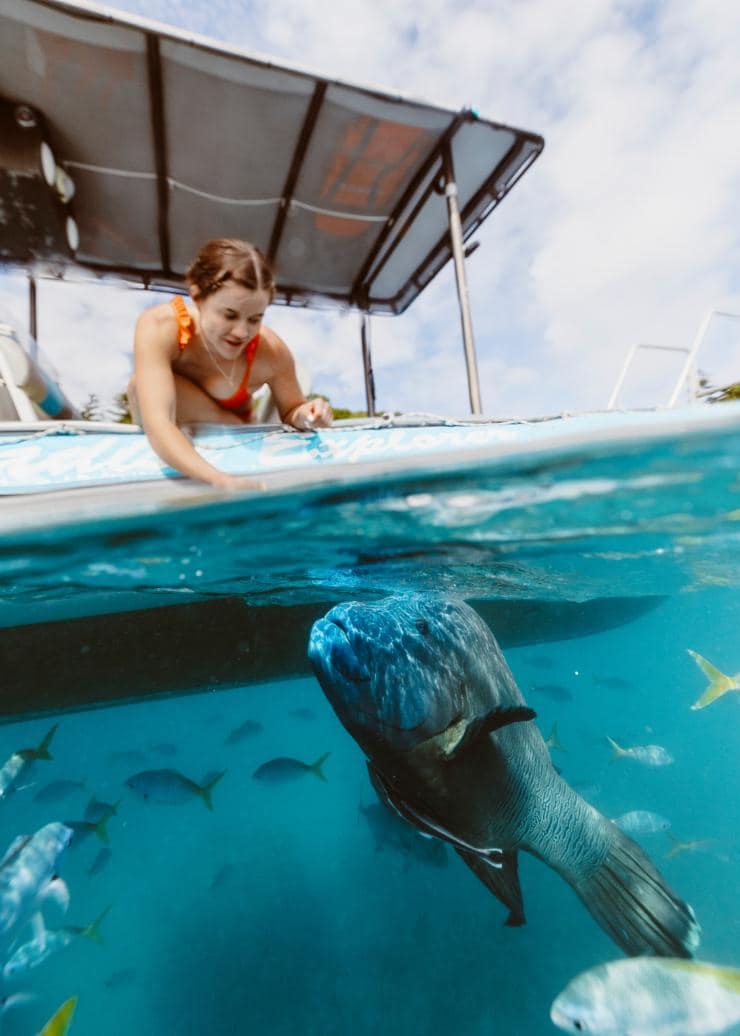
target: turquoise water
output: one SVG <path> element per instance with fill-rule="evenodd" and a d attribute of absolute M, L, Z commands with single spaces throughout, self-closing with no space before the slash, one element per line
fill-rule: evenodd
<path fill-rule="evenodd" d="M 0 802 L 0 832 L 5 843 L 50 821 L 81 819 L 90 796 L 120 805 L 108 823 L 111 855 L 99 873 L 89 873 L 103 843 L 93 835 L 68 847 L 58 865 L 72 898 L 66 920 L 51 903 L 43 908 L 47 926 L 88 924 L 108 906 L 101 946 L 83 937 L 3 989 L 33 992 L 38 999 L 5 1012 L 2 1032 L 34 1033 L 62 1000 L 79 995 L 72 1036 L 257 1033 L 294 1034 L 543 1034 L 555 1031 L 549 1020 L 550 1001 L 578 971 L 620 955 L 561 878 L 530 856 L 519 859 L 527 923 L 521 930 L 502 927 L 506 912 L 446 846 L 444 866 L 388 835 L 378 840 L 364 812 L 373 800 L 361 752 L 338 722 L 306 665 L 255 683 L 246 657 L 240 681 L 189 683 L 163 637 L 158 654 L 190 693 L 8 720 L 0 729 L 0 759 L 39 742 L 54 721 L 53 760 L 35 762 L 16 792 Z M 566 779 L 607 816 L 648 809 L 670 820 L 670 832 L 637 837 L 675 891 L 692 904 L 702 927 L 702 959 L 740 964 L 738 766 L 740 695 L 728 695 L 701 712 L 689 710 L 707 682 L 686 651 L 694 648 L 728 674 L 740 672 L 740 439 L 726 435 L 591 458 L 580 454 L 517 471 L 494 469 L 411 484 L 376 484 L 359 494 L 320 492 L 258 503 L 247 515 L 237 501 L 192 516 L 56 533 L 2 544 L 4 602 L 79 617 L 93 592 L 141 606 L 194 593 L 207 602 L 225 594 L 283 608 L 269 620 L 291 624 L 296 608 L 419 588 L 460 594 L 484 608 L 545 737 L 555 722 L 561 745 L 552 756 Z M 173 806 L 143 801 L 124 782 L 136 772 L 171 766 L 196 781 L 223 769 L 210 812 L 198 795 Z M 281 755 L 312 763 L 326 752 L 325 783 L 308 771 L 279 786 L 252 779 L 259 765 Z M 676 761 L 660 769 L 612 758 L 605 735 L 624 745 L 661 744 Z M 34 799 L 50 780 L 84 781 L 52 803 Z M 248 719 L 262 727 L 228 744 L 229 735 Z M 9 652 L 14 632 L 6 630 L 0 643 Z"/>

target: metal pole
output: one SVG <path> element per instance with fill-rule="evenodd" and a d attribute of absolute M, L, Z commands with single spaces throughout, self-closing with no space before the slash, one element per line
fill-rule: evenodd
<path fill-rule="evenodd" d="M 475 415 L 482 415 L 482 410 L 478 372 L 464 260 L 464 240 L 458 202 L 458 191 L 454 176 L 451 148 L 448 144 L 443 153 L 443 172 L 448 210 L 448 217 L 455 271 L 458 300 L 460 311 L 467 372 L 471 413 Z"/>
<path fill-rule="evenodd" d="M 33 273 L 29 272 L 28 276 L 29 292 L 29 332 L 31 339 L 31 357 L 34 362 L 38 362 L 38 346 L 37 335 L 38 331 L 37 322 L 37 284 L 36 279 Z"/>
<path fill-rule="evenodd" d="M 693 379 L 695 385 L 698 380 L 695 370 L 695 364 L 696 358 L 706 336 L 711 321 L 714 316 L 736 319 L 740 319 L 740 315 L 718 310 L 710 310 L 705 316 L 698 330 L 693 343 L 689 349 L 686 361 L 667 405 L 669 407 L 675 406 L 682 388 L 687 379 Z"/>
<path fill-rule="evenodd" d="M 376 416 L 376 403 L 374 379 L 371 356 L 370 317 L 364 311 L 361 316 L 361 336 L 363 365 L 368 417 Z"/>

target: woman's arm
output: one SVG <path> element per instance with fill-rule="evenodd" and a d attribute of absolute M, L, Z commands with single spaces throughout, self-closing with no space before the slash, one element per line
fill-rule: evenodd
<path fill-rule="evenodd" d="M 329 427 L 334 419 L 331 408 L 324 398 L 316 398 L 308 401 L 300 388 L 297 378 L 294 359 L 287 345 L 274 332 L 262 330 L 262 334 L 267 336 L 272 355 L 273 373 L 268 383 L 282 421 L 300 430 L 307 430 L 317 427 Z"/>
<path fill-rule="evenodd" d="M 165 463 L 187 476 L 222 488 L 233 489 L 257 488 L 260 483 L 252 479 L 231 476 L 218 470 L 200 456 L 176 423 L 176 406 L 177 396 L 172 365 L 173 329 L 170 320 L 154 309 L 145 311 L 138 320 L 135 333 L 134 350 L 136 395 L 142 426 L 153 449 Z"/>

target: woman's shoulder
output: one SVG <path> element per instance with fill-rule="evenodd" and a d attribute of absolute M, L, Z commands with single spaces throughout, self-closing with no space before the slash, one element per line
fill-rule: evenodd
<path fill-rule="evenodd" d="M 147 353 L 153 348 L 157 351 L 162 351 L 167 354 L 176 355 L 178 350 L 178 342 L 180 329 L 178 316 L 170 300 L 152 306 L 143 311 L 138 318 L 135 331 L 135 341 L 137 347 L 144 348 Z"/>
<path fill-rule="evenodd" d="M 260 329 L 259 336 L 259 350 L 264 354 L 268 354 L 273 358 L 279 360 L 291 355 L 288 347 L 281 337 L 272 329 L 263 324 Z"/>
<path fill-rule="evenodd" d="M 140 315 L 137 322 L 139 326 L 150 327 L 148 328 L 162 327 L 175 328 L 178 323 L 178 315 L 172 303 L 172 299 L 147 308 Z"/>

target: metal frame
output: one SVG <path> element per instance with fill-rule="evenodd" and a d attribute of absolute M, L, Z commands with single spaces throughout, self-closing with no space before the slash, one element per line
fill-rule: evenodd
<path fill-rule="evenodd" d="M 273 263 L 281 241 L 285 223 L 291 206 L 296 184 L 301 171 L 311 138 L 315 129 L 324 100 L 328 84 L 324 81 L 318 81 L 308 107 L 281 196 L 281 202 L 272 231 L 267 255 L 270 262 Z"/>
<path fill-rule="evenodd" d="M 698 389 L 696 358 L 703 344 L 712 319 L 716 316 L 733 319 L 740 319 L 740 314 L 717 310 L 709 310 L 702 321 L 691 346 L 687 347 L 658 345 L 646 343 L 638 343 L 632 346 L 628 352 L 608 402 L 607 409 L 611 410 L 616 408 L 620 393 L 630 367 L 638 351 L 644 349 L 666 352 L 685 353 L 686 358 L 677 380 L 666 404 L 669 409 L 675 407 L 684 385 L 688 382 L 690 401 L 696 401 Z"/>

